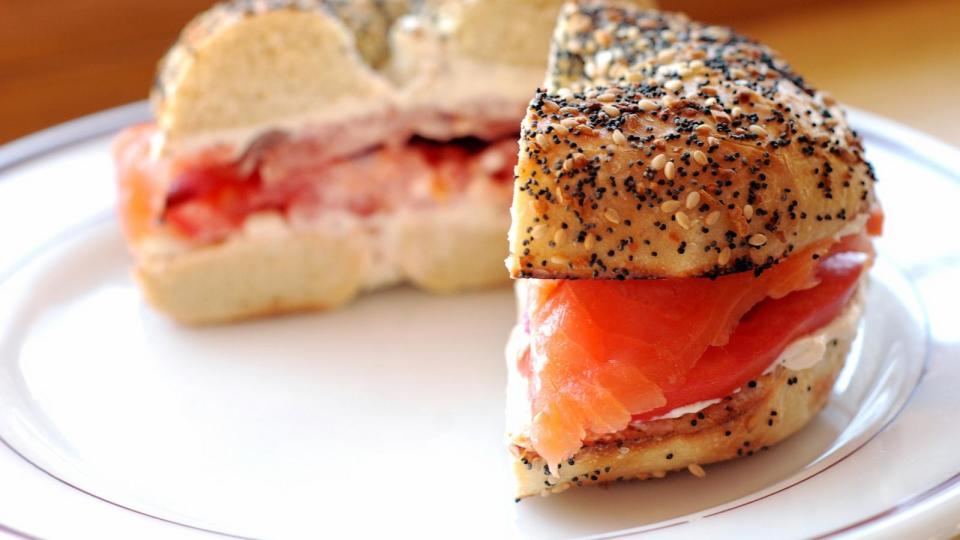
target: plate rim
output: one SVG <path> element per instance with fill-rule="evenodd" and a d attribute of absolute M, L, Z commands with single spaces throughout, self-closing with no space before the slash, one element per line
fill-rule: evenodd
<path fill-rule="evenodd" d="M 7 171 L 60 150 L 112 133 L 134 124 L 149 121 L 152 117 L 148 101 L 142 100 L 108 109 L 38 131 L 0 146 L 0 182 L 4 181 Z M 947 165 L 952 162 L 960 164 L 960 149 L 912 127 L 856 107 L 843 106 L 858 132 L 869 133 L 872 142 L 894 150 L 899 154 L 938 172 L 955 183 L 960 185 L 960 173 Z M 888 508 L 853 522 L 821 534 L 818 539 L 862 532 L 868 528 L 882 527 L 924 502 L 946 495 L 946 501 L 960 497 L 960 472 L 923 491 L 907 497 Z M 227 538 L 248 538 L 243 536 L 191 525 L 141 511 L 107 499 L 63 480 L 33 463 L 4 440 L 0 439 L 17 457 L 63 485 L 118 508 L 149 518 L 195 531 Z M 888 428 L 910 404 L 924 379 L 933 342 L 928 318 L 924 309 L 926 354 L 920 378 L 899 411 L 870 438 L 846 456 L 809 478 L 825 472 L 871 442 Z M 7 278 L 24 264 L 55 243 L 62 242 L 68 233 L 89 227 L 90 219 L 63 231 L 54 238 L 19 258 L 1 273 Z M 681 525 L 688 521 L 679 521 L 648 529 L 600 534 L 601 538 L 629 538 Z M 31 540 L 38 537 L 0 522 L 0 533 Z M 797 482 L 762 497 L 766 498 L 796 486 Z M 735 509 L 742 505 L 700 516 L 704 518 Z M 922 297 L 917 294 L 916 299 L 922 304 Z M 98 214 L 96 221 L 102 221 L 103 216 Z"/>
<path fill-rule="evenodd" d="M 27 135 L 4 144 L 0 146 L 0 181 L 3 181 L 2 175 L 10 169 L 54 151 L 98 137 L 137 123 L 149 121 L 152 116 L 147 101 L 137 101 L 77 118 Z"/>

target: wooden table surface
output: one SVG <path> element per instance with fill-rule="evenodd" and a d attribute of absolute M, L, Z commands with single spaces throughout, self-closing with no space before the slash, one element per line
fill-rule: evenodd
<path fill-rule="evenodd" d="M 664 8 L 688 11 L 695 18 L 727 24 L 780 50 L 808 80 L 849 104 L 890 117 L 960 146 L 960 3 L 956 0 L 828 0 L 797 2 L 765 2 L 758 0 L 663 0 Z M 0 143 L 84 114 L 145 98 L 156 61 L 175 38 L 179 29 L 193 14 L 211 4 L 209 0 L 132 1 L 128 0 L 10 0 L 0 3 Z"/>
<path fill-rule="evenodd" d="M 960 144 L 960 0 L 899 1 L 885 0 L 874 1 L 860 0 L 817 5 L 746 20 L 739 24 L 734 20 L 725 21 L 744 33 L 767 43 L 782 52 L 798 72 L 817 87 L 828 90 L 843 102 L 892 118 L 931 134 L 956 146 Z"/>

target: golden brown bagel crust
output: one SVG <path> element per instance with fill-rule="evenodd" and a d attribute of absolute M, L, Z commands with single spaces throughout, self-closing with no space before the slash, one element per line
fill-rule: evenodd
<path fill-rule="evenodd" d="M 829 342 L 823 359 L 812 367 L 797 371 L 781 367 L 757 379 L 754 387 L 748 387 L 701 411 L 676 418 L 646 422 L 587 443 L 575 456 L 560 466 L 557 475 L 548 474 L 545 462 L 531 449 L 515 444 L 510 447 L 514 457 L 513 469 L 517 485 L 516 498 L 557 493 L 570 487 L 663 477 L 669 471 L 689 469 L 691 473 L 701 475 L 702 465 L 753 454 L 783 440 L 807 424 L 826 404 L 837 376 L 844 363 L 854 337 L 854 333 Z"/>
<path fill-rule="evenodd" d="M 523 122 L 507 265 L 515 278 L 631 278 L 709 276 L 768 267 L 793 252 L 836 234 L 848 221 L 869 210 L 875 202 L 872 167 L 864 160 L 862 143 L 832 99 L 810 88 L 774 51 L 726 29 L 693 23 L 682 15 L 615 7 L 568 4 L 562 11 L 556 32 L 546 90 L 536 93 Z"/>

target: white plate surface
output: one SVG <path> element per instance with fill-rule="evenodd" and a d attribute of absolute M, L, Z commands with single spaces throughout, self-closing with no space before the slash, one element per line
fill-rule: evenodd
<path fill-rule="evenodd" d="M 0 437 L 0 534 L 65 535 L 244 537 L 389 536 L 412 531 L 427 537 L 701 536 L 706 535 L 807 537 L 829 534 L 882 536 L 951 534 L 960 522 L 960 432 L 951 416 L 960 406 L 960 327 L 958 319 L 960 248 L 950 217 L 960 193 L 958 152 L 863 112 L 852 117 L 867 139 L 888 218 L 870 288 L 868 314 L 829 407 L 812 424 L 785 443 L 747 459 L 710 467 L 704 480 L 684 474 L 611 488 L 573 490 L 560 496 L 513 503 L 503 441 L 503 345 L 514 316 L 511 290 L 438 297 L 403 288 L 368 296 L 340 311 L 201 329 L 176 326 L 145 307 L 127 273 L 128 258 L 111 211 L 114 198 L 107 137 L 88 135 L 142 113 L 138 110 L 88 122 L 60 139 L 67 145 L 27 160 L 0 149 Z"/>

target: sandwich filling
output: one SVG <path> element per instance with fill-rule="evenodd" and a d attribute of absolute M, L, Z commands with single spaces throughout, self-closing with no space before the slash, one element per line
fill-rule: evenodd
<path fill-rule="evenodd" d="M 176 157 L 151 157 L 151 142 L 158 130 L 153 124 L 130 128 L 118 138 L 115 149 L 119 173 L 120 213 L 125 232 L 135 245 L 146 237 L 166 236 L 185 246 L 194 247 L 219 243 L 242 229 L 247 218 L 263 212 L 280 213 L 289 223 L 302 224 L 319 223 L 322 216 L 334 212 L 346 212 L 362 219 L 409 210 L 446 206 L 466 199 L 502 207 L 508 206 L 517 151 L 516 132 L 483 138 L 463 137 L 442 142 L 404 133 L 383 142 L 331 155 L 322 141 L 273 134 L 262 136 L 239 154 L 231 148 L 216 146 Z"/>
<path fill-rule="evenodd" d="M 878 213 L 868 222 L 866 230 L 819 242 L 760 273 L 744 272 L 714 278 L 672 278 L 656 280 L 523 280 L 520 294 L 524 294 L 520 344 L 508 359 L 525 384 L 530 417 L 525 443 L 553 467 L 574 455 L 587 440 L 621 431 L 632 422 L 656 419 L 682 408 L 726 397 L 767 371 L 792 343 L 831 323 L 844 312 L 874 254 L 868 233 L 879 234 L 882 216 Z"/>

